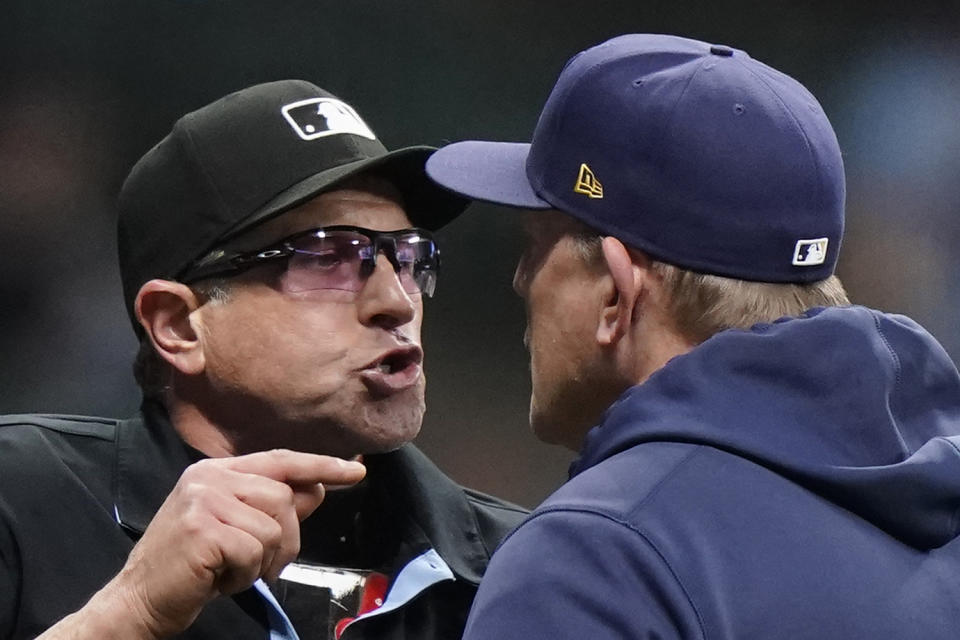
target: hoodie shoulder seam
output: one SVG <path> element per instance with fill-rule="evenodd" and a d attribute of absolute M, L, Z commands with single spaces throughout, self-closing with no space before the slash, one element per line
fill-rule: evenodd
<path fill-rule="evenodd" d="M 895 391 L 899 389 L 901 382 L 901 364 L 899 358 L 882 329 L 879 316 L 876 312 L 871 312 L 874 325 L 877 333 L 890 355 L 894 369 L 894 379 L 893 383 Z M 890 417 L 893 428 L 904 455 L 909 455 L 910 451 L 907 445 L 896 418 L 896 411 L 890 411 Z M 897 401 L 898 395 L 894 393 L 890 393 L 891 404 Z"/>
<path fill-rule="evenodd" d="M 598 509 L 584 506 L 564 505 L 555 505 L 542 510 L 536 510 L 518 530 L 531 521 L 550 514 L 577 513 L 596 517 L 620 526 L 630 531 L 640 538 L 653 552 L 666 569 L 679 588 L 696 618 L 701 638 L 707 638 L 703 616 L 677 572 L 664 554 L 658 547 L 640 528 L 636 523 L 624 519 L 614 514 Z M 693 455 L 689 454 L 677 467 Z M 512 536 L 517 532 L 513 531 L 508 538 Z"/>
<path fill-rule="evenodd" d="M 672 468 L 664 474 L 656 484 L 648 490 L 644 496 L 635 506 L 627 516 L 631 518 L 636 517 L 670 480 L 674 476 L 682 470 L 688 463 L 693 458 L 703 451 L 705 445 L 690 443 L 693 444 L 693 448 L 674 464 Z"/>
<path fill-rule="evenodd" d="M 950 524 L 951 531 L 956 532 L 960 531 L 960 505 L 954 511 Z M 960 455 L 960 447 L 952 438 L 943 438 L 948 444 L 950 446 Z"/>

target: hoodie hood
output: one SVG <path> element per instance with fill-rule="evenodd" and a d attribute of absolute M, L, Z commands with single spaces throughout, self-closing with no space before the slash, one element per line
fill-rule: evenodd
<path fill-rule="evenodd" d="M 814 309 L 803 315 L 743 330 L 724 331 L 667 364 L 644 383 L 628 390 L 607 410 L 600 425 L 589 432 L 580 457 L 571 465 L 571 477 L 626 449 L 647 442 L 685 442 L 714 447 L 762 465 L 868 521 L 908 545 L 924 550 L 942 546 L 960 534 L 960 375 L 947 354 L 931 335 L 907 317 L 882 313 L 862 307 Z"/>

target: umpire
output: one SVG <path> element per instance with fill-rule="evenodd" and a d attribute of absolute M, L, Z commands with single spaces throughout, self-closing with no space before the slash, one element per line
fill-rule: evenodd
<path fill-rule="evenodd" d="M 491 551 L 523 515 L 519 509 L 457 486 L 409 443 L 421 429 L 425 384 L 420 332 L 424 300 L 436 286 L 440 257 L 431 232 L 459 213 L 465 203 L 433 186 L 424 174 L 427 146 L 388 151 L 351 106 L 308 82 L 287 80 L 248 87 L 184 116 L 135 166 L 121 191 L 119 233 L 120 267 L 127 307 L 142 344 L 136 371 L 145 396 L 142 411 L 128 420 L 29 414 L 0 418 L 0 638 L 155 638 L 348 640 L 458 638 Z"/>

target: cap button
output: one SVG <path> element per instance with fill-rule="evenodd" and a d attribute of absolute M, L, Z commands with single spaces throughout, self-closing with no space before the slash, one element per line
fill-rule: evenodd
<path fill-rule="evenodd" d="M 723 45 L 712 45 L 710 48 L 710 53 L 715 55 L 727 57 L 731 57 L 734 55 L 734 51 L 730 47 Z"/>

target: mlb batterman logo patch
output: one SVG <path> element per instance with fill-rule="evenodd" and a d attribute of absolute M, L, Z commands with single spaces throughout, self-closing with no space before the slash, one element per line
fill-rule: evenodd
<path fill-rule="evenodd" d="M 337 134 L 353 134 L 375 140 L 376 136 L 349 105 L 338 100 L 327 98 L 314 98 L 300 101 L 283 106 L 281 110 L 284 117 L 299 136 L 306 141 Z"/>
<path fill-rule="evenodd" d="M 577 178 L 574 188 L 574 192 L 587 195 L 588 197 L 600 199 L 603 198 L 603 186 L 586 163 L 582 163 Z"/>
<path fill-rule="evenodd" d="M 828 242 L 828 238 L 821 238 L 817 239 L 806 239 L 797 241 L 793 255 L 792 264 L 798 266 L 814 266 L 823 264 L 826 259 L 826 254 Z"/>

